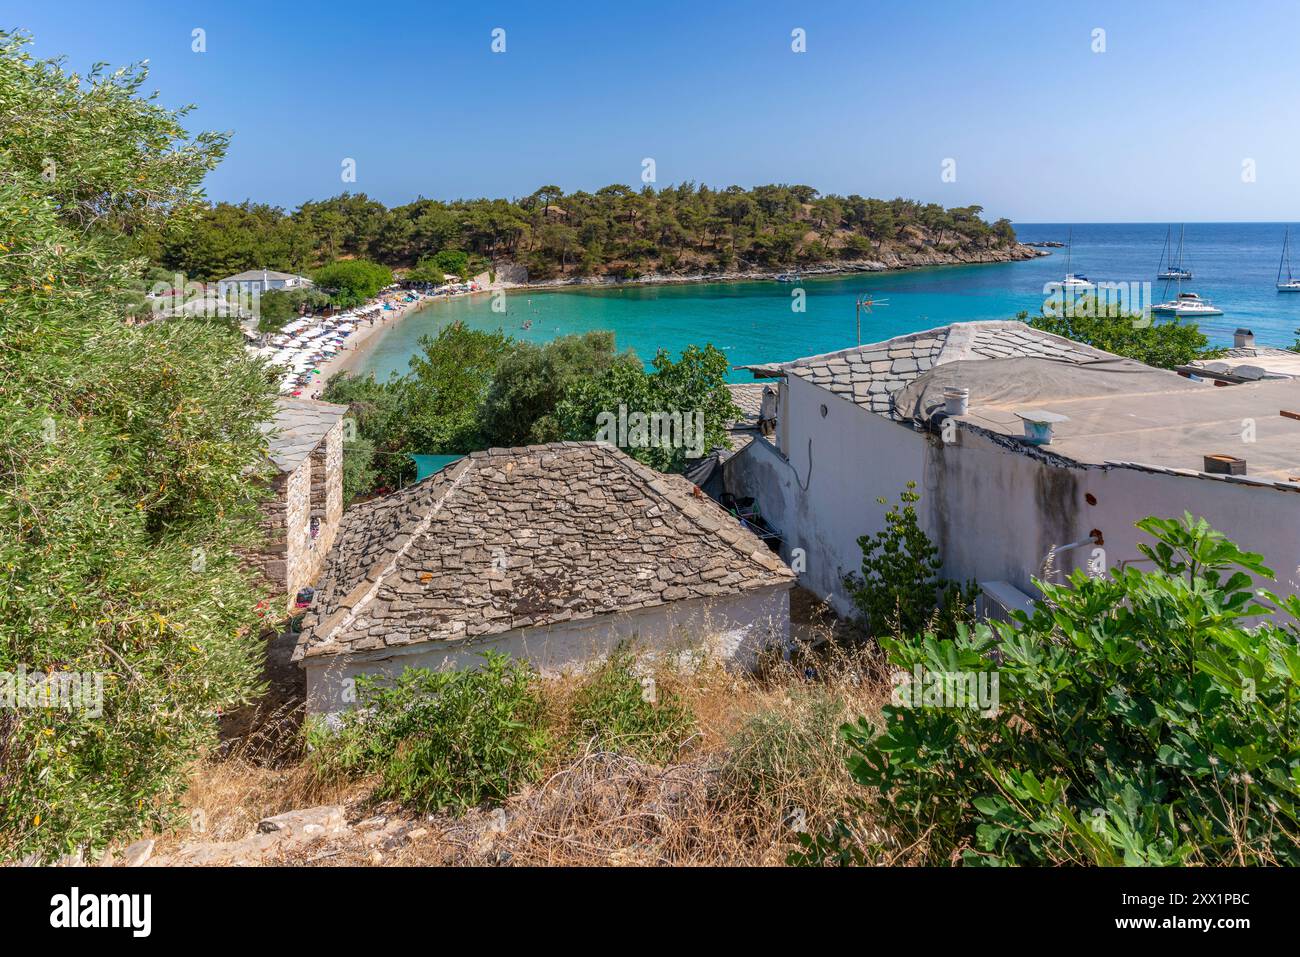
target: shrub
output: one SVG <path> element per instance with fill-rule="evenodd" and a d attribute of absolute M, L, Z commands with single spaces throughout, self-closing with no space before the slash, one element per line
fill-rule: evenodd
<path fill-rule="evenodd" d="M 635 656 L 625 647 L 619 647 L 595 670 L 587 676 L 571 698 L 569 708 L 573 748 L 577 750 L 590 742 L 602 749 L 657 763 L 670 761 L 695 730 L 695 716 L 674 694 L 644 682 L 635 669 Z"/>
<path fill-rule="evenodd" d="M 257 332 L 266 334 L 279 332 L 283 326 L 306 311 L 314 311 L 330 305 L 330 298 L 326 293 L 314 288 L 294 288 L 296 289 L 270 290 L 261 293 L 258 299 L 258 315 Z"/>
<path fill-rule="evenodd" d="M 32 60 L 25 37 L 0 32 L 0 112 L 23 121 L 0 123 L 0 486 L 0 757 L 0 860 L 52 857 L 81 848 L 89 859 L 113 839 L 172 822 L 189 764 L 216 740 L 218 712 L 239 705 L 256 692 L 260 667 L 257 605 L 265 592 L 244 567 L 239 550 L 261 544 L 257 524 L 265 439 L 259 428 L 271 414 L 273 395 L 261 365 L 247 357 L 240 339 L 213 323 L 183 319 L 127 326 L 122 317 L 138 310 L 143 262 L 123 259 L 123 231 L 138 237 L 196 202 L 200 183 L 224 150 L 224 137 L 185 132 L 182 117 L 138 93 L 147 76 L 143 68 L 93 69 L 78 80 L 57 61 Z M 18 706 L 36 672 L 62 679 L 86 675 L 88 698 L 61 706 Z M 41 157 L 59 157 L 58 177 L 41 176 Z"/>
<path fill-rule="evenodd" d="M 641 365 L 622 356 L 599 373 L 571 383 L 563 398 L 555 407 L 555 418 L 563 438 L 578 441 L 603 440 L 613 442 L 618 438 L 609 422 L 624 405 L 630 413 L 681 413 L 686 423 L 694 421 L 690 416 L 699 415 L 704 434 L 692 436 L 693 442 L 651 442 L 648 428 L 629 427 L 626 453 L 662 472 L 682 472 L 689 455 L 702 455 L 715 448 L 730 448 L 727 426 L 741 414 L 725 384 L 729 365 L 726 355 L 712 345 L 690 346 L 685 349 L 675 363 L 666 350 L 658 350 L 648 373 Z M 682 448 L 684 444 L 699 445 L 698 449 Z"/>
<path fill-rule="evenodd" d="M 443 285 L 448 274 L 464 280 L 471 275 L 470 257 L 465 251 L 450 249 L 444 249 L 433 255 L 421 258 L 415 267 L 406 276 L 407 281 Z"/>
<path fill-rule="evenodd" d="M 873 536 L 862 536 L 857 541 L 863 555 L 861 572 L 845 575 L 845 584 L 855 604 L 862 613 L 864 627 L 875 636 L 913 634 L 929 628 L 945 635 L 952 634 L 957 623 L 974 620 L 970 608 L 976 593 L 976 584 L 970 581 L 965 587 L 940 577 L 941 562 L 937 549 L 918 524 L 916 504 L 921 498 L 915 491 L 915 482 L 909 482 L 895 505 L 891 505 L 885 516 L 885 529 Z M 888 501 L 881 496 L 877 501 L 884 506 Z"/>
<path fill-rule="evenodd" d="M 957 856 L 968 863 L 1221 864 L 1300 863 L 1300 770 L 1300 657 L 1295 626 L 1300 600 L 1256 593 L 1292 616 L 1279 626 L 1253 591 L 1251 574 L 1272 577 L 1259 555 L 1243 552 L 1201 520 L 1145 519 L 1137 525 L 1157 540 L 1140 551 L 1155 564 L 1150 572 L 1131 567 L 1096 579 L 1077 571 L 1066 584 L 1037 583 L 1044 596 L 1031 617 L 1017 613 L 1019 629 L 1004 623 L 959 630 L 955 638 L 884 641 L 894 665 L 909 671 L 968 673 L 996 668 L 999 707 L 993 715 L 962 707 L 886 707 L 883 728 L 862 720 L 845 728 L 855 780 L 877 791 L 870 799 L 881 820 L 904 842 L 924 842 L 930 862 L 943 863 Z M 829 847 L 812 842 L 810 858 L 824 856 Z M 1262 623 L 1246 626 L 1244 617 L 1264 615 Z"/>
<path fill-rule="evenodd" d="M 1169 369 L 1200 359 L 1214 358 L 1222 353 L 1208 348 L 1208 339 L 1194 322 L 1155 322 L 1140 313 L 1123 313 L 1113 305 L 1096 302 L 1096 296 L 1089 295 L 1065 310 L 1058 301 L 1041 315 L 1030 316 L 1023 312 L 1016 317 L 1037 329 L 1087 344 L 1114 354 L 1134 359 L 1150 366 Z"/>
<path fill-rule="evenodd" d="M 392 271 L 386 267 L 366 260 L 337 260 L 318 269 L 313 278 L 318 287 L 330 293 L 333 301 L 338 307 L 347 308 L 359 305 L 372 298 L 393 282 Z"/>
<path fill-rule="evenodd" d="M 379 775 L 375 798 L 398 800 L 423 810 L 447 807 L 463 810 L 486 801 L 500 801 L 537 775 L 549 739 L 541 724 L 542 707 L 535 672 L 499 653 L 486 652 L 481 668 L 463 671 L 410 669 L 388 684 L 366 677 L 358 679 L 358 708 L 345 714 L 338 730 L 330 730 L 324 722 L 314 722 L 307 732 L 314 766 L 321 777 Z"/>
<path fill-rule="evenodd" d="M 758 819 L 790 821 L 794 825 L 819 826 L 840 811 L 834 791 L 843 791 L 848 779 L 844 766 L 850 751 L 837 731 L 845 716 L 846 702 L 822 687 L 794 688 L 783 700 L 753 713 L 731 737 L 718 776 L 718 797 L 724 805 L 750 810 Z"/>

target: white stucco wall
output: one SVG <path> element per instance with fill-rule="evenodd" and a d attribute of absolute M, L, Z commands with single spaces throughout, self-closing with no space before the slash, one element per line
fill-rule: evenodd
<path fill-rule="evenodd" d="M 1049 464 L 963 428 L 950 446 L 905 424 L 884 419 L 793 376 L 781 396 L 782 421 L 779 431 L 786 455 L 758 440 L 727 462 L 724 481 L 728 492 L 755 497 L 765 517 L 781 531 L 787 543 L 781 554 L 800 574 L 800 584 L 827 598 L 841 614 L 856 614 L 841 581 L 844 573 L 861 568 L 858 537 L 879 532 L 886 508 L 875 501 L 880 495 L 893 502 L 909 480 L 917 482 L 920 522 L 940 549 L 946 576 L 955 580 L 1008 581 L 1029 595 L 1050 549 L 1086 539 L 1094 528 L 1102 532 L 1106 568 L 1141 559 L 1136 543 L 1147 538 L 1133 524 L 1145 516 L 1180 517 L 1185 510 L 1208 521 L 1247 550 L 1260 552 L 1277 574 L 1276 590 L 1289 594 L 1300 589 L 1300 493 L 1122 468 L 1072 468 Z M 1085 547 L 1055 555 L 1054 567 L 1061 575 L 1088 564 L 1093 549 Z M 806 567 L 800 571 L 793 549 L 804 548 Z"/>
<path fill-rule="evenodd" d="M 361 656 L 336 655 L 305 660 L 308 713 L 323 714 L 344 710 L 353 704 L 352 682 L 358 674 L 397 676 L 406 668 L 472 668 L 480 665 L 482 652 L 493 650 L 528 661 L 545 676 L 579 671 L 602 658 L 620 642 L 631 639 L 638 650 L 652 654 L 703 651 L 744 668 L 752 668 L 761 649 L 772 644 L 783 646 L 789 640 L 789 585 L 779 585 L 721 599 L 681 601 L 619 615 L 609 615 L 542 628 L 519 629 L 484 640 L 430 643 Z"/>
<path fill-rule="evenodd" d="M 880 531 L 887 507 L 876 502 L 878 496 L 894 501 L 910 479 L 921 483 L 925 452 L 924 439 L 909 428 L 868 413 L 846 400 L 793 376 L 781 387 L 779 435 L 785 456 L 766 441 L 756 440 L 726 463 L 725 489 L 739 496 L 754 496 L 765 518 L 780 530 L 785 543 L 781 556 L 794 566 L 796 548 L 804 549 L 804 568 L 800 573 L 800 584 L 830 601 L 840 614 L 853 614 L 853 607 L 842 582 L 843 576 L 862 567 L 858 537 Z"/>
<path fill-rule="evenodd" d="M 924 485 L 925 516 L 931 535 L 940 546 L 949 578 L 1008 581 L 1032 595 L 1031 577 L 1039 574 L 1050 549 L 1087 538 L 1094 528 L 1103 534 L 1103 560 L 1107 569 L 1138 561 L 1138 568 L 1150 568 L 1137 549 L 1139 541 L 1151 541 L 1134 523 L 1148 515 L 1175 519 L 1187 511 L 1206 520 L 1246 550 L 1260 552 L 1278 576 L 1277 589 L 1287 593 L 1296 592 L 1300 557 L 1300 493 L 1122 468 L 1068 468 L 1047 464 L 1002 446 L 985 436 L 961 430 L 950 448 L 931 438 Z M 1056 554 L 1053 563 L 1058 581 L 1072 570 L 1085 567 L 1093 555 L 1091 546 Z"/>

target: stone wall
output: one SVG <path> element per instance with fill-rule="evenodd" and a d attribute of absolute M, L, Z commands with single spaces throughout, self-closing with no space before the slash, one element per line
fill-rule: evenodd
<path fill-rule="evenodd" d="M 283 600 L 287 609 L 292 610 L 294 599 L 301 589 L 314 583 L 322 571 L 338 530 L 343 511 L 342 467 L 344 422 L 340 420 L 312 453 L 293 472 L 278 474 L 272 483 L 273 495 L 262 507 L 263 517 L 261 525 L 267 539 L 267 546 L 251 558 L 276 589 L 276 600 Z M 313 520 L 317 533 L 312 534 Z"/>
<path fill-rule="evenodd" d="M 285 601 L 290 608 L 299 590 L 312 581 L 313 573 L 314 549 L 310 531 L 312 462 L 309 456 L 288 477 L 285 488 L 285 525 L 287 544 L 286 560 Z"/>
<path fill-rule="evenodd" d="M 286 488 L 290 477 L 285 474 L 278 474 L 272 482 L 272 495 L 262 506 L 262 519 L 260 525 L 266 539 L 266 546 L 258 553 L 248 556 L 267 579 L 279 589 L 286 588 L 287 577 Z"/>
<path fill-rule="evenodd" d="M 343 511 L 342 466 L 344 421 L 340 421 L 330 431 L 309 457 L 310 481 L 308 528 L 306 533 L 303 563 L 303 584 L 312 584 L 322 571 L 338 530 Z M 316 527 L 315 535 L 310 534 L 312 521 Z"/>

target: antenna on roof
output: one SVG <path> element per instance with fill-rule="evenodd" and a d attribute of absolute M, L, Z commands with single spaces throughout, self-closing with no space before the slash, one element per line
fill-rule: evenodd
<path fill-rule="evenodd" d="M 887 299 L 875 299 L 867 295 L 858 295 L 855 308 L 857 331 L 857 345 L 861 346 L 861 315 L 864 308 L 869 315 L 872 313 L 872 306 L 886 306 L 889 304 Z"/>

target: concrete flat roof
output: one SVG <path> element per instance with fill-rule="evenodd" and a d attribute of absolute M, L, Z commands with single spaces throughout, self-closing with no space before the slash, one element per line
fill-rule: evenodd
<path fill-rule="evenodd" d="M 1258 379 L 1259 375 L 1249 373 L 1249 368 L 1262 369 L 1266 375 L 1300 377 L 1300 353 L 1282 349 L 1263 347 L 1248 347 L 1225 350 L 1220 358 L 1192 361 L 1186 368 L 1195 372 L 1202 371 L 1224 373 L 1233 378 L 1241 378 L 1240 369 L 1246 367 L 1247 373 L 1243 378 Z"/>
<path fill-rule="evenodd" d="M 967 413 L 956 420 L 1004 437 L 1030 451 L 1037 449 L 1084 464 L 1140 466 L 1190 473 L 1203 473 L 1206 455 L 1225 454 L 1247 460 L 1246 478 L 1300 488 L 1300 458 L 1300 419 L 1284 416 L 1283 410 L 1300 414 L 1300 380 L 1272 380 L 1222 387 L 1192 382 L 1175 374 L 1153 370 L 1120 381 L 1115 389 L 1092 395 L 1070 394 L 1070 389 L 1021 391 L 1013 387 L 991 392 L 981 401 L 980 381 L 974 380 Z M 1054 423 L 1052 444 L 1034 447 L 1024 441 L 1025 425 L 1019 413 L 1031 408 L 1064 415 L 1067 421 Z M 987 375 L 995 374 L 1001 362 L 959 363 L 978 367 Z M 1067 367 L 1051 362 L 1050 376 L 1068 376 Z M 1018 359 L 1006 362 L 1033 365 L 1044 360 Z M 1076 367 L 1079 377 L 1088 376 L 1090 369 Z M 1000 372 L 1015 375 L 1022 370 L 1009 368 Z"/>

